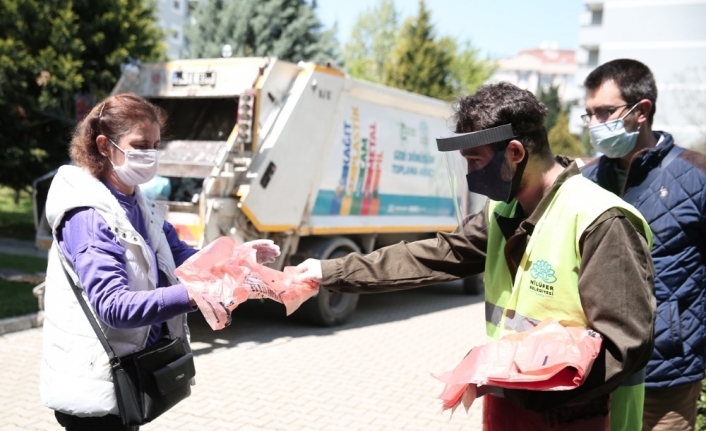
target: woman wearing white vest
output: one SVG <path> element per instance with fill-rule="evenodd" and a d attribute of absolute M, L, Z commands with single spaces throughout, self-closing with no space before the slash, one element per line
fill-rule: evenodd
<path fill-rule="evenodd" d="M 436 139 L 439 149 L 454 157 L 449 158 L 451 171 L 459 165 L 461 173 L 451 178 L 462 192 L 455 200 L 461 226 L 454 233 L 440 232 L 435 238 L 388 246 L 367 255 L 351 254 L 339 259 L 319 261 L 310 258 L 299 265 L 299 280 L 308 280 L 331 290 L 354 293 L 372 293 L 417 287 L 485 273 L 485 316 L 488 339 L 493 340 L 508 333 L 529 329 L 550 316 L 563 323 L 589 327 L 603 336 L 602 349 L 583 385 L 571 391 L 532 391 L 510 390 L 484 395 L 484 420 L 485 430 L 608 430 L 639 430 L 644 386 L 634 385 L 625 395 L 620 385 L 640 375 L 652 352 L 655 309 L 654 268 L 650 257 L 651 231 L 636 209 L 584 179 L 574 162 L 565 157 L 551 155 L 544 122 L 547 109 L 529 92 L 503 82 L 481 87 L 476 94 L 460 99 L 455 107 L 456 132 L 449 137 Z M 474 215 L 468 191 L 490 197 L 487 205 Z M 623 417 L 626 411 L 634 412 L 628 418 Z"/>
<path fill-rule="evenodd" d="M 58 422 L 67 430 L 135 430 L 139 427 L 124 427 L 120 420 L 107 355 L 79 304 L 62 266 L 81 283 L 84 300 L 90 305 L 116 356 L 123 356 L 145 348 L 165 337 L 183 339 L 186 351 L 190 351 L 186 314 L 196 310 L 187 290 L 174 275 L 174 269 L 196 252 L 179 239 L 173 226 L 165 220 L 165 208 L 144 198 L 137 186 L 153 178 L 158 168 L 158 149 L 166 117 L 164 111 L 134 94 L 121 94 L 110 97 L 98 104 L 76 128 L 69 151 L 75 165 L 62 166 L 53 180 L 46 203 L 46 215 L 55 237 L 49 256 L 46 283 L 43 353 L 40 388 L 43 404 L 54 410 Z M 262 262 L 278 254 L 278 247 L 267 243 L 258 243 L 258 261 Z"/>

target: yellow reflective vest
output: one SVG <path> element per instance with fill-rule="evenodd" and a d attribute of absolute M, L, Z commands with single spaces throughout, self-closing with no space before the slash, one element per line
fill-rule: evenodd
<path fill-rule="evenodd" d="M 530 238 L 514 279 L 511 275 L 504 254 L 506 240 L 495 220 L 495 213 L 505 217 L 514 217 L 518 203 L 490 202 L 487 214 L 489 222 L 487 256 L 485 270 L 486 331 L 490 340 L 496 340 L 509 333 L 523 331 L 531 328 L 546 318 L 551 317 L 565 325 L 588 327 L 587 319 L 581 304 L 578 287 L 581 258 L 579 242 L 584 231 L 602 214 L 613 207 L 621 210 L 635 226 L 642 229 L 651 248 L 652 234 L 648 224 L 636 209 L 612 193 L 606 191 L 580 175 L 575 175 L 567 180 L 558 190 L 546 210 L 537 223 Z M 611 413 L 612 430 L 641 430 L 642 412 L 642 402 L 644 398 L 644 372 L 636 383 L 633 377 L 629 386 L 622 386 L 612 394 Z"/>

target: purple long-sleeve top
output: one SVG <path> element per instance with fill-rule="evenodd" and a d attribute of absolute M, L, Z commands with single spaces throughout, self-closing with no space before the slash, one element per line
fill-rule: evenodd
<path fill-rule="evenodd" d="M 151 258 L 150 270 L 154 272 L 158 281 L 158 288 L 152 291 L 131 291 L 128 282 L 124 255 L 125 250 L 100 214 L 91 207 L 76 208 L 66 214 L 57 232 L 58 245 L 75 270 L 91 304 L 99 317 L 110 327 L 122 329 L 151 325 L 147 346 L 151 345 L 165 334 L 164 322 L 172 317 L 196 310 L 190 304 L 186 289 L 182 284 L 170 285 L 167 276 L 159 269 L 140 208 L 134 195 L 125 195 L 104 182 L 126 212 L 128 219 L 147 244 Z M 163 229 L 177 267 L 196 252 L 179 239 L 173 226 L 165 220 Z"/>

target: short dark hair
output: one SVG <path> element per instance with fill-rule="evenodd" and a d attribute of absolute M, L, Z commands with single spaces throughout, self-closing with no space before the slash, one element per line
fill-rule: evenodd
<path fill-rule="evenodd" d="M 461 98 L 456 102 L 454 117 L 456 124 L 455 133 L 464 133 L 482 130 L 507 124 L 511 124 L 517 138 L 527 149 L 530 154 L 551 155 L 547 135 L 547 131 L 544 124 L 548 109 L 531 93 L 507 82 L 480 86 L 475 94 Z"/>
<path fill-rule="evenodd" d="M 636 60 L 630 59 L 617 59 L 612 61 L 605 63 L 593 70 L 586 78 L 584 82 L 584 87 L 588 90 L 592 91 L 597 89 L 606 81 L 614 81 L 620 91 L 622 99 L 628 104 L 633 105 L 644 99 L 652 101 L 652 109 L 648 117 L 648 121 L 651 126 L 656 111 L 657 89 L 654 77 L 650 69 L 644 64 Z"/>

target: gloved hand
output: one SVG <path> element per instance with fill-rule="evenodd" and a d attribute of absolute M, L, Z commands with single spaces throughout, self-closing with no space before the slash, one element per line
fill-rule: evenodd
<path fill-rule="evenodd" d="M 296 268 L 298 272 L 294 277 L 295 282 L 306 282 L 317 285 L 321 284 L 322 280 L 322 269 L 320 260 L 310 258 L 299 264 Z"/>
<path fill-rule="evenodd" d="M 264 239 L 259 239 L 257 240 L 249 241 L 244 243 L 243 246 L 248 246 L 256 250 L 256 260 L 258 264 L 269 263 L 274 262 L 276 258 L 280 255 L 280 250 L 279 246 L 275 244 L 272 240 Z"/>

